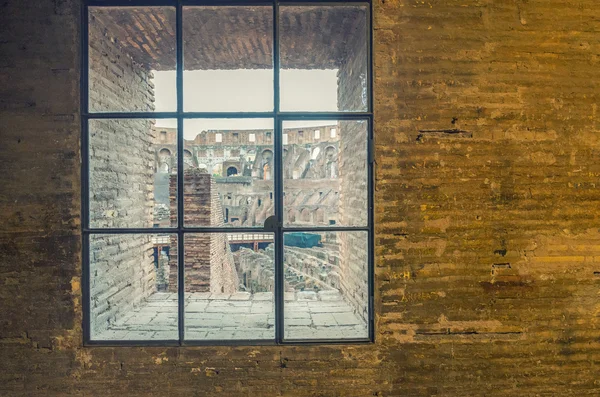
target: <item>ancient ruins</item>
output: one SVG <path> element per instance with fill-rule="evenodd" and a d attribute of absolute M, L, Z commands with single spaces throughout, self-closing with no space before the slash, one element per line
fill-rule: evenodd
<path fill-rule="evenodd" d="M 274 173 L 275 149 L 274 129 L 245 128 L 185 131 L 183 149 L 183 191 L 177 192 L 177 129 L 164 127 L 154 119 L 105 118 L 89 120 L 90 224 L 92 228 L 165 228 L 177 226 L 177 199 L 183 200 L 183 223 L 187 226 L 224 228 L 220 233 L 185 233 L 183 247 L 179 245 L 177 235 L 158 231 L 154 234 L 91 234 L 90 239 L 90 311 L 92 340 L 177 339 L 177 289 L 186 291 L 185 331 L 188 339 L 274 339 L 274 235 L 261 229 L 266 219 L 274 213 Z M 284 234 L 285 314 L 285 336 L 292 339 L 366 338 L 369 313 L 367 232 L 363 231 L 294 232 L 292 228 Z M 298 127 L 284 124 L 282 134 L 283 198 L 283 227 L 367 226 L 367 119 L 325 121 Z M 90 36 L 103 39 L 90 41 L 90 112 L 153 111 L 156 103 L 155 72 L 175 70 L 173 14 L 169 8 L 106 8 L 95 8 L 90 15 Z M 359 7 L 336 7 L 336 15 L 319 14 L 331 28 L 331 39 L 338 43 L 333 52 L 327 43 L 316 44 L 308 51 L 295 35 L 312 33 L 307 24 L 315 18 L 312 9 L 290 7 L 281 23 L 288 49 L 281 52 L 283 69 L 337 69 L 337 104 L 339 111 L 362 111 L 367 105 L 366 46 L 363 36 L 348 33 L 365 31 L 365 10 Z M 186 12 L 187 26 L 199 26 L 201 31 L 186 28 L 184 35 L 197 47 L 187 46 L 185 70 L 234 69 L 269 69 L 272 61 L 269 46 L 247 53 L 248 48 L 268 37 L 271 15 L 265 7 L 206 8 L 199 12 Z M 211 25 L 214 33 L 227 28 L 227 38 L 239 40 L 230 44 L 231 52 L 216 53 L 213 59 L 207 58 L 205 41 Z M 127 38 L 133 33 L 123 28 L 139 20 L 144 28 L 165 31 L 163 39 L 139 46 Z M 178 286 L 178 254 L 183 250 L 184 286 Z M 257 232 L 227 233 L 227 227 L 255 227 Z M 233 324 L 230 314 L 237 314 Z"/>

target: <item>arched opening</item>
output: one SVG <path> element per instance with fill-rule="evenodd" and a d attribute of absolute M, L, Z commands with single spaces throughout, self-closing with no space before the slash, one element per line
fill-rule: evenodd
<path fill-rule="evenodd" d="M 192 167 L 193 167 L 193 157 L 192 153 L 188 150 L 184 150 L 184 165 L 186 169 Z"/>
<path fill-rule="evenodd" d="M 331 146 L 328 146 L 325 151 L 327 159 L 331 161 L 336 159 L 336 151 L 335 147 Z"/>
<path fill-rule="evenodd" d="M 264 162 L 269 162 L 271 161 L 273 157 L 273 153 L 271 150 L 267 149 L 262 152 L 262 158 Z"/>
<path fill-rule="evenodd" d="M 263 151 L 261 155 L 262 159 L 262 179 L 265 180 L 270 180 L 271 178 L 271 164 L 273 157 L 273 153 L 272 151 L 267 149 Z"/>
<path fill-rule="evenodd" d="M 310 222 L 311 220 L 311 215 L 309 210 L 305 208 L 306 209 L 302 209 L 301 214 L 301 218 L 302 222 Z"/>
<path fill-rule="evenodd" d="M 237 175 L 238 173 L 238 171 L 236 167 L 235 167 L 232 166 L 227 168 L 226 175 L 229 176 Z"/>
<path fill-rule="evenodd" d="M 171 151 L 168 149 L 164 148 L 159 151 L 158 155 L 159 161 L 158 171 L 161 173 L 168 173 L 170 169 L 171 161 Z"/>
<path fill-rule="evenodd" d="M 316 210 L 316 222 L 320 224 L 323 224 L 325 221 L 324 210 L 321 208 L 320 208 Z"/>

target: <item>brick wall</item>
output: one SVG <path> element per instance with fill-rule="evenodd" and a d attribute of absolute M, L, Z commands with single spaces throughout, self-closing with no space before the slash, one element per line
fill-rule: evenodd
<path fill-rule="evenodd" d="M 338 121 L 339 146 L 338 157 L 340 182 L 339 226 L 366 226 L 368 217 L 367 154 L 368 125 L 366 121 Z M 368 239 L 366 233 L 352 232 L 339 232 L 338 238 L 340 257 L 340 288 L 343 296 L 353 307 L 357 315 L 368 321 Z M 353 35 L 354 39 L 338 73 L 338 106 L 339 110 L 367 111 L 367 44 L 364 38 L 365 26 L 357 25 Z M 367 20 L 364 14 L 362 21 Z"/>
<path fill-rule="evenodd" d="M 184 239 L 185 291 L 190 292 L 200 292 L 231 293 L 236 291 L 239 285 L 233 257 L 225 233 L 197 233 L 187 235 Z M 185 226 L 208 227 L 220 227 L 224 225 L 221 201 L 212 176 L 197 169 L 189 169 L 184 172 L 184 222 Z M 171 239 L 169 283 L 169 291 L 177 292 L 177 235 L 173 235 Z M 177 210 L 176 194 L 177 190 L 177 180 L 176 175 L 170 175 L 171 220 L 176 222 Z"/>
<path fill-rule="evenodd" d="M 10 396 L 151 396 L 428 396 L 598 396 L 597 365 L 600 352 L 598 314 L 599 271 L 598 190 L 600 144 L 597 109 L 598 23 L 600 5 L 595 1 L 430 1 L 387 0 L 375 2 L 375 127 L 377 172 L 376 211 L 376 344 L 363 346 L 353 345 L 167 348 L 83 348 L 81 339 L 80 164 L 78 1 L 8 1 L 0 4 L 0 109 L 1 161 L 0 232 L 0 394 Z M 456 128 L 466 131 L 463 135 L 419 131 Z"/>
<path fill-rule="evenodd" d="M 153 145 L 155 138 L 151 120 L 91 120 L 89 124 L 90 210 L 90 226 L 95 227 L 139 227 L 153 227 Z M 92 335 L 103 331 L 156 290 L 156 277 L 152 254 L 151 235 L 99 235 L 90 237 L 90 275 Z M 120 111 L 126 109 L 152 109 L 153 95 L 147 71 L 135 63 L 105 31 L 102 25 L 92 17 L 90 23 L 90 36 L 97 38 L 90 41 L 89 55 L 90 59 L 90 111 Z"/>

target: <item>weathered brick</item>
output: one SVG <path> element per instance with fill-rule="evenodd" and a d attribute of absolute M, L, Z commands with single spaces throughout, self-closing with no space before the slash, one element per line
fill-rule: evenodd
<path fill-rule="evenodd" d="M 376 0 L 374 14 L 376 181 L 376 344 L 370 345 L 165 348 L 82 348 L 81 319 L 79 57 L 79 1 L 46 1 L 4 2 L 0 14 L 0 96 L 1 132 L 0 217 L 4 227 L 0 237 L 0 299 L 3 308 L 0 323 L 0 394 L 12 396 L 85 395 L 428 396 L 599 395 L 596 365 L 600 351 L 598 315 L 598 162 L 599 146 L 597 105 L 598 27 L 598 1 L 448 1 Z M 422 131 L 465 130 L 469 135 Z"/>

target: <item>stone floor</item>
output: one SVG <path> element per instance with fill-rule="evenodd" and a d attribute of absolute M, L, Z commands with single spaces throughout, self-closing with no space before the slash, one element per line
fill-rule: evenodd
<path fill-rule="evenodd" d="M 240 292 L 233 294 L 187 293 L 185 307 L 185 340 L 230 340 L 275 339 L 273 293 L 254 293 Z M 318 293 L 312 292 L 285 293 L 285 339 L 330 339 L 367 338 L 368 334 L 365 322 L 354 314 L 352 308 L 343 300 L 338 291 L 322 291 Z M 177 293 L 155 293 L 142 305 L 134 311 L 126 315 L 104 332 L 92 336 L 92 340 L 167 340 L 178 339 L 177 318 Z"/>

